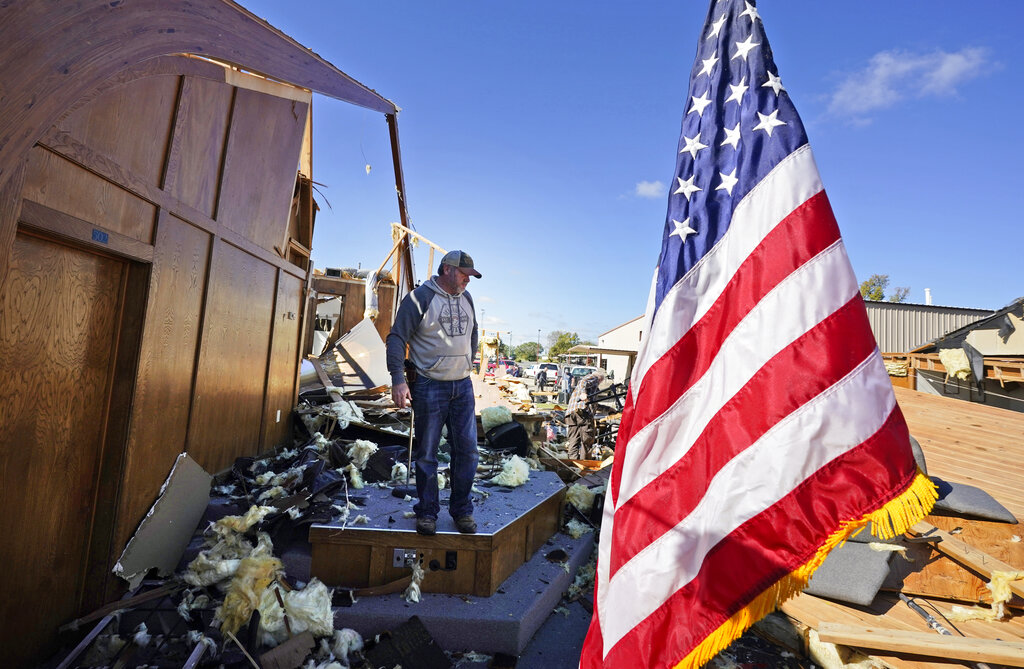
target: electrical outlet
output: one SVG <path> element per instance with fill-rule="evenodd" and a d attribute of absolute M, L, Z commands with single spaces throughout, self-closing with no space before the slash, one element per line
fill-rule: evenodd
<path fill-rule="evenodd" d="M 393 557 L 392 566 L 395 568 L 403 568 L 408 566 L 416 561 L 418 557 L 416 549 L 411 549 L 395 548 L 393 551 Z"/>

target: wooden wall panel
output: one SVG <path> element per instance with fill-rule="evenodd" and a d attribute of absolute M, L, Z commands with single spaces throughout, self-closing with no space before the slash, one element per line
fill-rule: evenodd
<path fill-rule="evenodd" d="M 304 282 L 280 271 L 278 282 L 276 306 L 274 312 L 273 335 L 267 381 L 267 399 L 264 417 L 264 430 L 263 447 L 270 448 L 285 443 L 291 436 L 291 411 L 296 401 L 296 364 L 298 357 L 299 330 Z"/>
<path fill-rule="evenodd" d="M 143 78 L 108 90 L 58 123 L 58 127 L 94 150 L 104 155 L 154 185 L 160 185 L 167 154 L 176 103 L 180 77 L 164 75 Z"/>
<path fill-rule="evenodd" d="M 30 152 L 23 194 L 24 199 L 31 200 L 101 227 L 151 245 L 156 212 L 155 206 L 110 182 L 43 148 L 34 147 Z"/>
<path fill-rule="evenodd" d="M 164 188 L 180 201 L 198 210 L 210 218 L 214 217 L 225 143 L 231 111 L 234 87 L 204 78 L 186 76 L 183 81 L 176 122 L 176 127 Z"/>
<path fill-rule="evenodd" d="M 271 335 L 272 313 L 276 288 L 276 268 L 224 242 L 217 241 L 214 246 L 193 405 L 188 438 L 188 451 L 199 464 L 211 472 L 217 472 L 231 464 L 236 456 L 258 452 L 264 401 L 264 386 Z"/>
<path fill-rule="evenodd" d="M 302 102 L 275 97 L 250 90 L 238 89 L 236 95 L 229 134 L 216 219 L 268 251 L 281 246 L 285 241 L 292 198 L 296 182 L 299 156 L 302 145 L 308 105 Z"/>
<path fill-rule="evenodd" d="M 6 666 L 19 666 L 29 657 L 38 656 L 52 641 L 56 627 L 79 614 L 101 460 L 114 353 L 120 319 L 122 287 L 127 273 L 125 262 L 19 232 L 13 246 L 7 278 L 0 290 L 0 450 L 0 531 L 4 569 L 0 570 L 0 621 L 0 642 Z"/>
<path fill-rule="evenodd" d="M 193 379 L 195 369 L 211 239 L 209 234 L 179 219 L 165 214 L 158 228 L 150 281 L 148 307 L 143 333 L 124 473 L 123 493 L 120 500 L 114 545 L 116 551 L 122 550 L 153 502 L 177 455 L 185 450 Z"/>

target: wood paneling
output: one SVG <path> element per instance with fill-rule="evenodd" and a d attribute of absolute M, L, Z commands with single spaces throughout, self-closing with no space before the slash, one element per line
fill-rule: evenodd
<path fill-rule="evenodd" d="M 0 417 L 0 529 L 4 569 L 0 571 L 0 621 L 0 641 L 6 662 L 16 666 L 41 652 L 57 625 L 77 615 L 80 604 L 101 459 L 114 354 L 121 309 L 120 301 L 127 263 L 19 232 L 13 247 L 8 275 L 0 290 Z"/>
<path fill-rule="evenodd" d="M 57 237 L 63 237 L 83 246 L 92 247 L 99 252 L 106 252 L 148 262 L 153 260 L 153 246 L 95 225 L 30 200 L 22 201 L 21 223 L 45 231 Z"/>
<path fill-rule="evenodd" d="M 158 229 L 150 282 L 148 306 L 141 348 L 133 410 L 124 471 L 124 482 L 118 515 L 119 521 L 115 539 L 115 553 L 123 548 L 152 504 L 177 455 L 185 449 L 193 380 L 197 353 L 211 239 L 209 234 L 170 215 L 163 213 Z"/>
<path fill-rule="evenodd" d="M 395 113 L 395 106 L 233 2 L 222 0 L 196 0 L 186 3 L 169 3 L 164 0 L 138 0 L 128 3 L 105 0 L 84 0 L 72 3 L 23 2 L 5 6 L 4 19 L 0 24 L 0 59 L 5 69 L 4 95 L 0 99 L 0 184 L 7 180 L 34 142 L 77 100 L 117 74 L 147 60 L 170 54 L 193 53 L 244 66 L 250 70 L 383 112 Z"/>
<path fill-rule="evenodd" d="M 270 252 L 282 244 L 297 176 L 298 162 L 307 115 L 308 105 L 298 101 L 274 97 L 250 90 L 238 90 L 235 97 L 216 218 L 220 222 Z"/>
<path fill-rule="evenodd" d="M 199 464 L 212 473 L 229 466 L 236 456 L 258 451 L 264 402 L 264 387 L 270 341 L 272 314 L 276 285 L 275 268 L 223 242 L 217 241 L 214 246 L 203 327 L 201 350 L 188 437 L 188 451 Z"/>
<path fill-rule="evenodd" d="M 14 172 L 9 179 L 0 183 L 0 286 L 4 281 L 8 268 L 8 260 L 15 237 L 22 201 L 21 196 L 26 170 L 26 162 L 24 161 L 15 167 Z"/>
<path fill-rule="evenodd" d="M 152 234 L 155 218 L 155 207 L 120 187 L 43 148 L 35 147 L 30 153 L 23 197 L 90 223 L 148 244 L 152 244 Z"/>
<path fill-rule="evenodd" d="M 156 186 L 149 183 L 113 162 L 97 154 L 83 144 L 62 131 L 54 129 L 39 141 L 46 149 L 75 163 L 85 166 L 88 170 L 122 186 L 130 192 L 169 211 L 175 215 L 223 239 L 272 265 L 280 267 L 296 276 L 305 277 L 305 271 L 301 270 L 273 252 L 266 251 L 239 234 L 206 217 L 203 213 L 181 202 Z"/>
<path fill-rule="evenodd" d="M 302 296 L 304 285 L 301 281 L 283 272 L 279 272 L 269 365 L 266 396 L 267 400 L 264 415 L 265 428 L 262 445 L 267 448 L 282 444 L 291 439 L 291 411 L 295 404 L 297 379 L 296 370 L 298 359 L 299 330 Z"/>
<path fill-rule="evenodd" d="M 214 214 L 234 89 L 229 85 L 201 78 L 186 76 L 183 81 L 170 157 L 164 188 L 172 196 L 212 218 Z"/>
<path fill-rule="evenodd" d="M 160 185 L 168 148 L 180 77 L 167 75 L 142 78 L 108 90 L 60 122 L 57 127 L 150 183 Z"/>

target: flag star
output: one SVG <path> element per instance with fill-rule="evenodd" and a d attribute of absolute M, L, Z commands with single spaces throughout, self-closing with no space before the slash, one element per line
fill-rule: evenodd
<path fill-rule="evenodd" d="M 741 81 L 739 85 L 728 85 L 732 92 L 730 96 L 725 100 L 726 104 L 730 101 L 735 101 L 739 104 L 742 104 L 742 100 L 743 96 L 749 87 L 745 83 L 745 76 Z"/>
<path fill-rule="evenodd" d="M 707 146 L 700 142 L 700 135 L 699 133 L 692 138 L 683 136 L 686 144 L 680 152 L 681 153 L 689 152 L 694 160 L 695 159 L 698 151 L 704 148 L 708 148 Z"/>
<path fill-rule="evenodd" d="M 722 172 L 719 173 L 722 181 L 720 185 L 716 187 L 716 190 L 720 190 L 725 189 L 730 196 L 732 189 L 738 181 L 738 179 L 735 175 L 737 168 L 734 168 L 731 173 L 727 174 Z"/>
<path fill-rule="evenodd" d="M 772 87 L 777 97 L 780 92 L 786 90 L 782 84 L 780 77 L 769 72 L 767 72 L 768 80 L 761 87 Z"/>
<path fill-rule="evenodd" d="M 767 116 L 757 111 L 760 123 L 753 127 L 754 132 L 759 129 L 763 130 L 771 137 L 774 128 L 778 126 L 787 125 L 785 122 L 777 119 L 778 111 L 777 109 Z"/>
<path fill-rule="evenodd" d="M 677 235 L 681 238 L 681 243 L 685 243 L 688 236 L 692 234 L 696 234 L 696 230 L 689 226 L 690 219 L 688 218 L 681 222 L 673 219 L 672 222 L 676 228 L 671 232 L 669 236 Z"/>
<path fill-rule="evenodd" d="M 746 10 L 740 14 L 740 17 L 749 15 L 751 19 L 753 25 L 760 17 L 756 7 L 749 2 L 745 2 Z"/>
<path fill-rule="evenodd" d="M 720 32 L 722 27 L 726 21 L 726 16 L 722 15 L 717 21 L 712 24 L 712 29 L 706 38 L 717 37 Z"/>
<path fill-rule="evenodd" d="M 696 175 L 692 175 L 689 179 L 685 180 L 680 177 L 676 177 L 679 183 L 679 188 L 672 194 L 684 194 L 688 202 L 692 193 L 703 190 L 701 188 L 694 185 L 693 182 Z"/>
<path fill-rule="evenodd" d="M 753 42 L 753 35 L 749 35 L 747 39 L 742 42 L 736 42 L 737 52 L 732 57 L 732 59 L 741 58 L 746 61 L 748 53 L 755 47 L 760 45 L 760 43 Z"/>
<path fill-rule="evenodd" d="M 705 74 L 710 75 L 713 67 L 720 60 L 717 56 L 717 50 L 712 53 L 711 57 L 707 59 L 702 59 L 703 66 L 701 71 L 696 75 L 699 76 Z"/>
<path fill-rule="evenodd" d="M 726 134 L 726 139 L 719 146 L 731 145 L 738 150 L 738 144 L 740 140 L 740 124 L 737 122 L 736 126 L 732 129 L 722 127 Z"/>
<path fill-rule="evenodd" d="M 703 111 L 705 107 L 711 104 L 711 100 L 707 97 L 707 91 L 699 97 L 693 96 L 691 97 L 693 105 L 688 113 L 695 111 L 697 110 L 698 116 L 702 116 Z"/>

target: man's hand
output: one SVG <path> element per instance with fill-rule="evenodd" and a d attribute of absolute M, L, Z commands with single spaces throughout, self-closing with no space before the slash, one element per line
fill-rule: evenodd
<path fill-rule="evenodd" d="M 400 383 L 392 386 L 392 398 L 395 405 L 399 408 L 404 408 L 410 404 L 411 404 L 411 393 L 407 383 Z"/>

